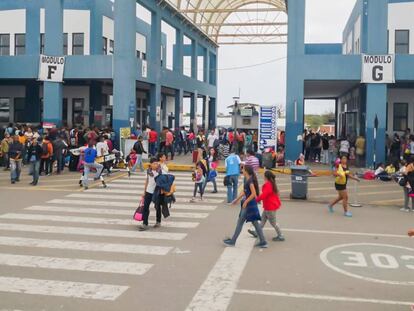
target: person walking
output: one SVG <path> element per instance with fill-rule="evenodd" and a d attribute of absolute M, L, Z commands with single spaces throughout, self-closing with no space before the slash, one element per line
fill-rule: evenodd
<path fill-rule="evenodd" d="M 19 136 L 14 134 L 13 138 L 13 142 L 14 143 L 10 144 L 8 153 L 10 164 L 10 171 L 11 183 L 13 184 L 20 181 L 20 176 L 22 164 L 23 145 L 19 142 Z"/>
<path fill-rule="evenodd" d="M 237 198 L 238 190 L 238 181 L 240 173 L 240 167 L 241 161 L 239 156 L 235 154 L 234 150 L 226 159 L 225 161 L 226 173 L 226 177 L 225 177 L 227 189 L 227 203 L 231 203 L 232 202 Z"/>
<path fill-rule="evenodd" d="M 209 171 L 203 187 L 203 192 L 204 194 L 207 183 L 211 182 L 213 185 L 213 192 L 211 193 L 217 193 L 217 185 L 216 180 L 217 174 L 218 160 L 218 156 L 216 151 L 214 148 L 210 148 L 209 151 L 209 155 L 207 158 L 207 164 L 209 168 L 208 172 Z"/>
<path fill-rule="evenodd" d="M 32 177 L 32 182 L 29 184 L 35 186 L 38 184 L 40 167 L 40 163 L 42 152 L 42 148 L 39 143 L 39 139 L 32 139 L 32 141 L 29 147 L 28 146 L 27 157 L 27 161 L 29 164 L 29 172 Z"/>
<path fill-rule="evenodd" d="M 347 156 L 343 155 L 341 158 L 336 170 L 334 173 L 335 179 L 335 188 L 338 193 L 338 197 L 329 204 L 328 207 L 330 213 L 334 213 L 334 205 L 341 201 L 343 206 L 344 212 L 344 216 L 348 217 L 352 217 L 352 213 L 349 211 L 348 204 L 348 199 L 347 184 L 349 178 L 353 179 L 358 182 L 360 181 L 359 178 L 355 177 L 349 170 L 347 162 L 348 161 Z"/>
<path fill-rule="evenodd" d="M 149 151 L 149 152 L 152 157 L 155 157 L 156 153 L 156 145 L 158 138 L 158 134 L 152 127 L 148 135 Z"/>
<path fill-rule="evenodd" d="M 192 175 L 192 177 L 194 184 L 193 198 L 189 202 L 192 203 L 196 202 L 196 197 L 198 191 L 200 194 L 200 201 L 204 200 L 203 199 L 203 197 L 205 178 L 204 173 L 200 163 L 197 163 L 196 168 Z"/>
<path fill-rule="evenodd" d="M 364 165 L 365 147 L 365 138 L 361 135 L 359 135 L 356 140 L 355 144 L 356 152 L 356 162 L 358 167 L 362 167 Z M 401 146 L 398 146 L 398 150 L 400 147 Z"/>
<path fill-rule="evenodd" d="M 43 172 L 43 170 L 48 177 L 52 172 L 52 167 L 53 163 L 52 162 L 53 152 L 53 148 L 52 144 L 47 136 L 45 136 L 42 142 L 42 152 L 40 166 L 40 174 L 41 176 Z"/>
<path fill-rule="evenodd" d="M 257 175 L 260 167 L 260 163 L 258 158 L 257 158 L 255 153 L 252 149 L 248 149 L 250 150 L 247 150 L 247 156 L 245 160 L 245 165 L 247 166 L 251 166 L 253 169 L 256 175 Z"/>
<path fill-rule="evenodd" d="M 88 190 L 89 181 L 88 179 L 90 170 L 92 168 L 96 169 L 96 173 L 94 179 L 95 181 L 99 179 L 101 179 L 101 180 L 105 188 L 107 186 L 106 185 L 101 175 L 101 174 L 103 170 L 103 165 L 96 162 L 97 155 L 97 151 L 94 147 L 94 142 L 95 141 L 91 140 L 88 142 L 88 146 L 84 151 L 84 174 L 82 182 L 83 185 L 85 190 Z"/>
<path fill-rule="evenodd" d="M 4 137 L 1 142 L 0 151 L 1 155 L 2 153 L 2 158 L 4 169 L 5 171 L 9 169 L 10 167 L 9 156 L 8 151 L 9 153 L 9 147 L 10 145 L 13 141 L 9 133 L 6 131 L 4 135 Z"/>
<path fill-rule="evenodd" d="M 165 153 L 168 159 L 168 153 L 172 154 L 171 155 L 171 160 L 175 159 L 174 158 L 174 137 L 173 133 L 169 130 L 167 130 L 165 136 Z"/>
<path fill-rule="evenodd" d="M 223 241 L 225 245 L 230 246 L 234 246 L 241 231 L 245 222 L 252 222 L 259 237 L 260 241 L 256 245 L 256 247 L 265 248 L 269 247 L 265 239 L 262 228 L 259 222 L 261 219 L 260 214 L 256 200 L 257 196 L 259 192 L 259 188 L 257 178 L 252 167 L 246 165 L 243 170 L 243 174 L 246 181 L 244 185 L 244 190 L 231 204 L 236 205 L 241 199 L 241 209 L 238 220 L 236 228 L 232 238 L 226 239 Z"/>
<path fill-rule="evenodd" d="M 158 175 L 162 174 L 159 164 L 156 158 L 150 158 L 150 165 L 146 173 L 146 178 L 144 186 L 144 192 L 142 196 L 142 200 L 144 201 L 143 216 L 143 224 L 139 227 L 139 231 L 145 231 L 149 229 L 149 225 L 148 221 L 150 213 L 150 206 L 153 200 L 153 195 L 156 187 L 156 183 L 155 179 Z M 161 209 L 156 207 L 156 224 L 161 224 Z"/>
<path fill-rule="evenodd" d="M 141 172 L 144 172 L 143 161 L 143 159 L 142 158 L 144 153 L 147 154 L 147 153 L 144 149 L 142 142 L 143 140 L 142 136 L 139 136 L 133 147 L 133 149 L 135 152 L 137 156 L 135 163 L 132 167 L 131 172 L 135 172 L 135 171 L 138 165 Z"/>
<path fill-rule="evenodd" d="M 56 159 L 57 165 L 57 174 L 59 174 L 64 170 L 65 164 L 65 159 L 67 152 L 68 145 L 65 141 L 62 136 L 58 136 L 57 139 L 54 140 L 52 144 L 53 148 L 54 159 Z"/>
<path fill-rule="evenodd" d="M 334 135 L 331 135 L 329 138 L 328 142 L 329 144 L 328 153 L 329 151 L 329 165 L 332 167 L 335 161 L 335 159 L 337 155 L 337 147 L 336 145 L 337 143 Z"/>
<path fill-rule="evenodd" d="M 399 171 L 400 174 L 402 174 L 403 180 L 401 185 L 403 186 L 404 198 L 404 207 L 399 210 L 406 212 L 410 212 L 414 211 L 414 198 L 413 194 L 414 178 L 414 163 L 412 159 L 409 159 L 407 163 L 404 159 L 402 162 L 402 166 Z M 411 209 L 409 206 L 409 201 L 411 198 Z"/>
<path fill-rule="evenodd" d="M 261 217 L 261 228 L 263 228 L 268 220 L 274 229 L 275 229 L 277 236 L 273 238 L 273 241 L 285 241 L 283 234 L 277 221 L 276 212 L 280 209 L 281 205 L 278 188 L 276 182 L 276 176 L 270 171 L 266 171 L 264 175 L 265 182 L 262 187 L 262 193 L 255 200 L 259 203 L 263 201 L 263 211 Z M 257 239 L 257 234 L 255 230 L 248 229 L 248 232 Z"/>

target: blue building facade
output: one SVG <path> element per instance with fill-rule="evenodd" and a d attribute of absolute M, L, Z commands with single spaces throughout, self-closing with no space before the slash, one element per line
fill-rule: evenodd
<path fill-rule="evenodd" d="M 286 157 L 292 161 L 302 152 L 303 144 L 301 138 L 304 128 L 304 104 L 306 99 L 336 99 L 338 137 L 349 135 L 363 135 L 366 139 L 366 161 L 368 166 L 373 165 L 375 153 L 377 163 L 386 161 L 386 134 L 402 132 L 413 125 L 414 121 L 411 115 L 414 103 L 412 99 L 403 99 L 413 93 L 414 87 L 414 42 L 413 38 L 414 26 L 414 0 L 358 0 L 343 32 L 343 42 L 324 44 L 306 44 L 304 39 L 306 0 L 287 0 L 288 18 L 288 50 L 286 116 Z M 373 55 L 395 55 L 395 83 L 361 83 L 362 61 L 362 54 Z M 376 117 L 378 121 L 376 145 L 374 141 L 374 130 Z"/>
<path fill-rule="evenodd" d="M 216 126 L 217 68 L 217 45 L 202 32 L 166 3 L 150 0 L 140 0 L 138 6 L 136 0 L 36 0 L 2 0 L 0 4 L 0 55 L 0 110 L 0 121 L 31 122 L 52 122 L 59 126 L 67 122 L 71 125 L 112 125 L 114 129 L 129 127 L 134 123 L 142 126 L 148 124 L 158 130 L 161 126 L 178 127 L 183 110 L 183 98 L 191 98 L 191 118 L 196 119 L 198 98 L 203 101 L 204 127 L 212 128 Z M 38 81 L 40 53 L 50 56 L 60 56 L 67 55 L 63 83 Z M 176 31 L 171 59 L 172 68 L 167 68 L 167 35 L 162 32 L 162 23 L 166 23 Z M 85 27 L 86 31 L 81 33 L 76 29 L 81 22 L 76 17 L 79 12 L 86 16 Z M 137 16 L 137 8 L 144 8 L 150 15 L 150 21 L 145 22 Z M 191 73 L 185 75 L 184 60 L 191 58 Z M 112 25 L 111 38 L 105 33 L 107 24 Z M 21 14 L 22 22 L 18 25 L 13 25 Z M 173 107 L 166 114 L 167 104 Z M 68 34 L 67 26 L 75 29 Z M 8 93 L 15 89 L 17 96 Z M 23 28 L 14 32 L 13 27 Z M 203 65 L 199 69 L 201 56 Z M 7 33 L 9 28 L 15 33 Z M 185 43 L 184 37 L 191 41 Z M 199 77 L 200 69 L 203 74 Z"/>

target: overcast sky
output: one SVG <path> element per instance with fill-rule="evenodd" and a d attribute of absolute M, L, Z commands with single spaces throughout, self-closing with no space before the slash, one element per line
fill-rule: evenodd
<path fill-rule="evenodd" d="M 218 74 L 218 111 L 227 112 L 226 107 L 232 104 L 232 97 L 238 96 L 240 88 L 241 102 L 247 102 L 265 105 L 285 104 L 286 98 L 286 46 L 264 45 L 240 46 L 223 46 L 219 48 L 219 59 L 218 68 L 221 69 Z M 306 0 L 307 4 L 305 42 L 311 43 L 341 42 L 343 29 L 354 5 L 357 0 L 342 0 L 338 1 L 326 0 Z M 316 113 L 333 109 L 332 104 L 320 102 L 306 105 L 306 113 Z M 225 69 L 263 63 L 267 61 L 280 58 L 281 60 L 264 65 L 245 69 L 231 70 Z"/>

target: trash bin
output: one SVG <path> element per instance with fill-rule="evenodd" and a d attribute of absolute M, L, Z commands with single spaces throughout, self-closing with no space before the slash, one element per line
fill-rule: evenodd
<path fill-rule="evenodd" d="M 263 153 L 262 158 L 262 163 L 264 168 L 268 169 L 272 169 L 274 166 L 272 153 L 270 152 L 266 152 L 268 153 Z"/>
<path fill-rule="evenodd" d="M 291 198 L 294 199 L 298 199 L 305 200 L 307 199 L 308 187 L 309 167 L 307 166 L 292 166 L 291 169 Z"/>

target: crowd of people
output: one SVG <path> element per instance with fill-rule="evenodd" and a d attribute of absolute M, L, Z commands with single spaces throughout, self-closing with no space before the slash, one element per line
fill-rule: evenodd
<path fill-rule="evenodd" d="M 1 141 L 0 150 L 1 160 L 4 170 L 10 170 L 11 183 L 13 184 L 20 181 L 21 167 L 29 165 L 29 174 L 33 177 L 31 185 L 36 186 L 39 181 L 39 176 L 49 176 L 54 173 L 61 174 L 69 162 L 69 150 L 78 148 L 82 146 L 91 147 L 96 150 L 96 158 L 101 157 L 113 150 L 115 134 L 111 129 L 99 129 L 95 127 L 69 129 L 68 127 L 45 129 L 41 127 L 33 127 L 27 124 L 15 125 L 11 123 L 0 132 L 0 137 Z M 90 167 L 86 164 L 85 169 L 87 175 Z"/>

